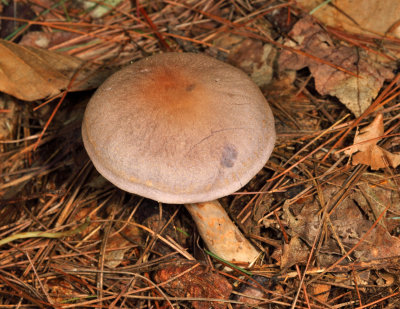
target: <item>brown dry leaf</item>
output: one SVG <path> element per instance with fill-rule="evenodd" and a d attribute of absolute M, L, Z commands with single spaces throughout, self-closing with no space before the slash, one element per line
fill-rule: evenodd
<path fill-rule="evenodd" d="M 329 297 L 329 293 L 331 289 L 331 285 L 319 283 L 313 283 L 311 286 L 314 297 L 319 301 L 323 303 L 325 303 L 328 301 Z"/>
<path fill-rule="evenodd" d="M 309 255 L 309 251 L 308 248 L 302 241 L 298 236 L 293 236 L 290 241 L 289 244 L 284 244 L 283 249 L 283 253 L 281 257 L 281 268 L 284 269 L 288 268 L 296 264 L 305 264 Z"/>
<path fill-rule="evenodd" d="M 223 299 L 229 299 L 232 289 L 231 285 L 226 278 L 214 272 L 207 266 L 194 261 L 178 261 L 174 263 L 166 266 L 155 274 L 155 281 L 158 283 L 162 283 L 173 278 L 173 277 L 178 276 L 177 278 L 163 285 L 163 288 L 170 294 L 177 297 L 192 297 Z M 215 302 L 193 301 L 192 306 L 197 309 L 209 309 L 207 308 L 223 309 L 227 307 L 227 303 Z M 195 267 L 183 275 L 179 276 L 181 274 L 193 267 Z"/>
<path fill-rule="evenodd" d="M 278 61 L 281 70 L 289 69 L 298 70 L 308 66 L 315 81 L 315 87 L 318 92 L 323 95 L 328 95 L 336 96 L 357 118 L 369 106 L 373 98 L 375 98 L 381 88 L 384 80 L 393 78 L 393 73 L 391 69 L 373 60 L 371 56 L 363 51 L 353 47 L 336 44 L 322 28 L 318 24 L 314 23 L 310 17 L 306 17 L 297 22 L 290 33 L 291 40 L 287 40 L 285 44 L 290 47 L 297 48 L 303 51 L 349 71 L 358 74 L 360 78 L 351 75 L 306 56 L 299 55 L 285 49 L 281 54 Z M 299 42 L 297 46 L 295 42 Z"/>
<path fill-rule="evenodd" d="M 276 49 L 270 44 L 264 44 L 260 41 L 247 38 L 239 44 L 232 48 L 228 56 L 228 62 L 240 68 L 244 71 L 249 74 L 252 79 L 259 87 L 263 87 L 271 82 L 273 74 L 273 64 L 277 54 Z"/>
<path fill-rule="evenodd" d="M 107 244 L 107 251 L 105 255 L 105 264 L 109 267 L 114 268 L 120 265 L 124 260 L 125 253 L 133 246 L 136 244 L 141 244 L 141 234 L 139 229 L 135 226 L 131 225 L 127 225 L 121 232 L 116 233 L 116 231 L 112 231 L 112 236 L 108 239 Z"/>
<path fill-rule="evenodd" d="M 362 34 L 377 34 L 383 36 L 390 34 L 400 38 L 400 25 L 395 23 L 399 22 L 400 10 L 400 1 L 396 0 L 365 0 L 361 1 L 347 0 L 333 0 L 331 5 L 326 5 L 318 9 L 313 15 L 325 24 L 337 28 L 350 32 Z M 297 0 L 296 2 L 306 10 L 310 11 L 318 6 L 323 1 L 317 0 Z"/>
<path fill-rule="evenodd" d="M 243 37 L 229 33 L 225 33 L 213 42 L 214 46 L 229 50 L 227 62 L 245 71 L 259 87 L 263 87 L 271 82 L 273 74 L 273 66 L 277 53 L 276 49 L 270 44 L 264 44 L 261 41 Z"/>
<path fill-rule="evenodd" d="M 342 200 L 329 217 L 331 221 L 326 223 L 327 229 L 322 229 L 325 233 L 322 238 L 324 241 L 316 258 L 321 266 L 327 266 L 333 263 L 341 256 L 359 242 L 366 232 L 370 230 L 378 214 L 374 215 L 376 211 L 372 210 L 372 214 L 365 212 L 372 207 L 377 196 L 384 198 L 378 202 L 386 205 L 390 204 L 395 210 L 400 203 L 396 189 L 392 185 L 387 188 L 380 186 L 376 186 L 373 196 L 364 196 L 364 190 L 359 189 L 365 185 L 372 186 L 369 181 L 362 181 L 354 189 L 350 190 L 346 198 Z M 285 217 L 288 227 L 288 232 L 294 239 L 299 237 L 311 247 L 318 234 L 321 217 L 321 208 L 318 199 L 311 202 L 301 203 L 291 205 L 291 211 L 285 203 L 284 207 Z M 398 256 L 400 255 L 400 241 L 398 237 L 391 236 L 384 224 L 378 224 L 352 254 L 361 261 L 368 261 Z M 325 201 L 332 201 L 334 196 L 343 185 L 346 177 L 339 177 L 321 187 Z M 302 252 L 298 252 L 298 246 L 288 246 L 286 256 L 291 256 L 293 261 L 298 256 L 297 262 L 301 262 Z M 298 215 L 291 214 L 294 207 Z M 371 182 L 375 184 L 377 180 L 373 178 Z M 366 220 L 366 215 L 371 218 Z M 282 265 L 284 259 L 282 255 Z"/>
<path fill-rule="evenodd" d="M 84 62 L 77 58 L 52 51 L 31 47 L 27 47 L 3 40 L 0 40 L 0 92 L 4 92 L 25 101 L 31 101 L 38 100 L 57 95 L 62 90 L 66 89 L 75 73 L 79 72 L 75 79 L 74 86 L 70 89 L 73 91 L 85 90 L 97 87 L 112 71 L 98 71 L 96 66 L 84 66 Z"/>
<path fill-rule="evenodd" d="M 355 201 L 370 220 L 375 220 L 389 204 L 390 206 L 390 211 L 395 215 L 389 215 L 382 221 L 379 223 L 384 225 L 390 234 L 398 234 L 399 224 L 399 220 L 395 218 L 400 212 L 400 193 L 396 184 L 396 183 L 389 181 L 382 176 L 369 174 L 368 177 L 369 182 L 362 182 L 356 185 L 360 191 L 358 194 L 353 195 Z M 383 190 L 382 187 L 391 188 L 391 195 L 388 190 Z"/>
<path fill-rule="evenodd" d="M 397 280 L 397 278 L 395 274 L 389 273 L 385 271 L 382 271 L 377 273 L 377 274 L 379 277 L 377 280 L 378 285 L 383 286 L 389 286 L 394 284 Z"/>
<path fill-rule="evenodd" d="M 369 165 L 371 169 L 376 170 L 389 166 L 396 168 L 400 163 L 400 154 L 393 154 L 377 145 L 377 143 L 384 134 L 383 119 L 382 114 L 378 114 L 371 124 L 361 129 L 356 135 L 354 139 L 354 145 L 344 152 L 348 155 L 354 154 L 352 157 L 352 165 L 363 164 Z"/>
<path fill-rule="evenodd" d="M 32 101 L 48 97 L 57 95 L 61 90 L 66 88 L 74 72 L 82 65 L 82 61 L 76 58 L 37 48 L 25 47 L 4 40 L 0 40 L 0 73 L 0 91 L 4 92 L 26 101 Z"/>
<path fill-rule="evenodd" d="M 281 261 L 282 261 L 283 252 L 283 248 L 281 246 L 280 248 L 276 248 L 270 256 L 270 258 L 276 261 L 275 264 L 280 267 L 282 265 Z"/>

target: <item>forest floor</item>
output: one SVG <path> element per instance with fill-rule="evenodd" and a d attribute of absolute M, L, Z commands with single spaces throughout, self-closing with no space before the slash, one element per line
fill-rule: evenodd
<path fill-rule="evenodd" d="M 400 57 L 400 3 L 396 0 L 335 1 L 169 0 L 148 1 L 110 0 L 100 1 L 2 0 L 0 7 L 0 308 L 361 308 L 400 308 L 400 89 L 399 61 Z M 273 110 L 277 135 L 276 146 L 264 168 L 242 190 L 220 200 L 231 218 L 261 253 L 251 266 L 226 264 L 206 250 L 189 214 L 182 205 L 167 205 L 124 192 L 105 180 L 94 168 L 83 146 L 81 128 L 84 110 L 95 89 L 112 73 L 128 64 L 157 53 L 170 51 L 203 53 L 244 70 L 259 87 Z"/>

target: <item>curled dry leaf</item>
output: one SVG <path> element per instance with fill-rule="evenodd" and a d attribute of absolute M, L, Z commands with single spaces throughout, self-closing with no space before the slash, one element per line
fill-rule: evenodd
<path fill-rule="evenodd" d="M 315 81 L 315 88 L 322 95 L 328 95 L 336 96 L 357 118 L 369 106 L 373 98 L 375 98 L 382 86 L 385 80 L 393 78 L 392 70 L 373 60 L 371 56 L 363 51 L 354 47 L 337 44 L 332 40 L 326 31 L 321 28 L 318 24 L 314 23 L 310 17 L 306 17 L 297 22 L 289 34 L 291 38 L 287 40 L 285 44 L 291 47 L 299 49 L 311 55 L 327 61 L 332 64 L 343 68 L 360 76 L 356 77 L 333 67 L 306 56 L 299 55 L 287 50 L 283 51 L 279 58 L 279 62 L 280 70 L 290 69 L 299 70 L 308 66 Z"/>
<path fill-rule="evenodd" d="M 232 291 L 232 287 L 225 277 L 211 271 L 211 269 L 205 265 L 199 264 L 193 261 L 179 261 L 168 265 L 155 274 L 155 281 L 158 283 L 162 283 L 171 280 L 162 287 L 170 294 L 177 297 L 191 297 L 221 299 L 228 299 Z M 227 303 L 217 302 L 193 301 L 192 306 L 197 309 L 209 309 L 207 308 L 223 309 L 227 307 Z M 186 273 L 180 276 L 178 276 L 186 271 Z M 192 270 L 188 271 L 192 266 Z M 175 279 L 171 279 L 174 277 L 178 277 Z"/>
<path fill-rule="evenodd" d="M 338 1 L 333 1 L 334 5 L 326 5 L 318 9 L 313 15 L 325 24 L 337 28 L 350 32 L 362 34 L 369 34 L 385 36 L 392 34 L 400 39 L 400 26 L 398 22 L 400 14 L 400 2 L 397 0 L 365 0 L 361 1 L 347 0 L 342 0 Z M 323 1 L 317 0 L 296 0 L 297 4 L 310 11 L 318 6 Z"/>
<path fill-rule="evenodd" d="M 389 166 L 396 168 L 400 163 L 400 154 L 393 154 L 377 145 L 377 143 L 384 134 L 383 119 L 382 114 L 378 114 L 371 124 L 361 129 L 356 135 L 354 139 L 354 145 L 344 151 L 348 155 L 352 155 L 352 165 L 361 164 L 369 165 L 371 169 L 376 170 Z"/>
<path fill-rule="evenodd" d="M 76 77 L 73 87 L 70 89 L 73 91 L 90 89 L 98 86 L 112 72 L 102 71 L 97 71 L 97 67 L 93 66 L 84 66 L 84 61 L 71 56 L 43 49 L 20 45 L 0 39 L 0 92 L 4 92 L 24 101 L 31 101 L 38 100 L 57 95 L 63 90 L 66 89 L 75 73 L 79 73 Z"/>
<path fill-rule="evenodd" d="M 62 90 L 66 88 L 74 72 L 82 65 L 82 61 L 76 58 L 37 48 L 26 47 L 2 40 L 0 42 L 0 91 L 4 92 L 26 101 L 32 101 L 56 95 Z"/>

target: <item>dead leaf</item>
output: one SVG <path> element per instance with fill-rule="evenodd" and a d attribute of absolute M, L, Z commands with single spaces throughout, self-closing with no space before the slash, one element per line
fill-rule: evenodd
<path fill-rule="evenodd" d="M 309 250 L 307 246 L 303 243 L 299 237 L 295 236 L 290 239 L 289 244 L 284 244 L 283 249 L 283 253 L 281 259 L 281 267 L 282 269 L 286 269 L 296 264 L 305 264 L 307 260 L 309 254 Z"/>
<path fill-rule="evenodd" d="M 383 286 L 389 286 L 393 285 L 396 281 L 397 279 L 395 274 L 389 273 L 385 271 L 382 271 L 377 273 L 377 274 L 379 277 L 377 280 L 378 285 Z"/>
<path fill-rule="evenodd" d="M 259 87 L 263 87 L 271 82 L 273 74 L 273 64 L 276 58 L 277 52 L 275 48 L 270 44 L 263 44 L 261 41 L 243 37 L 229 33 L 225 33 L 213 42 L 214 46 L 223 48 L 229 50 L 227 62 L 245 71 Z"/>
<path fill-rule="evenodd" d="M 158 271 L 155 276 L 155 281 L 158 283 L 162 283 L 171 280 L 167 283 L 162 285 L 169 294 L 178 297 L 193 297 L 224 299 L 228 299 L 233 288 L 226 278 L 214 272 L 207 266 L 194 261 L 179 261 L 169 265 Z M 192 306 L 197 309 L 209 309 L 207 308 L 223 309 L 227 307 L 227 303 L 196 301 L 192 301 Z M 187 270 L 188 272 L 180 276 L 178 276 Z M 171 279 L 176 276 L 178 277 L 172 281 Z M 192 270 L 188 271 L 191 267 L 195 267 Z"/>
<path fill-rule="evenodd" d="M 400 214 L 400 193 L 397 184 L 387 179 L 383 176 L 368 174 L 368 181 L 363 181 L 357 184 L 358 189 L 360 190 L 358 194 L 353 195 L 354 199 L 357 204 L 367 216 L 371 220 L 376 220 L 385 208 L 390 204 L 390 210 L 394 215 L 389 215 L 380 222 L 391 234 L 398 234 L 399 226 L 399 220 L 395 218 L 397 214 Z"/>
<path fill-rule="evenodd" d="M 323 29 L 318 24 L 314 23 L 310 17 L 306 17 L 297 22 L 289 34 L 291 39 L 286 41 L 285 45 L 296 48 L 356 74 L 361 78 L 356 77 L 306 56 L 299 55 L 285 49 L 281 54 L 278 61 L 281 70 L 289 69 L 298 70 L 308 66 L 315 81 L 315 88 L 322 95 L 330 95 L 335 96 L 357 117 L 368 108 L 373 98 L 376 97 L 385 80 L 393 78 L 393 74 L 392 70 L 380 63 L 374 61 L 367 53 L 354 47 L 336 44 Z"/>
<path fill-rule="evenodd" d="M 259 87 L 263 87 L 271 82 L 273 74 L 273 63 L 276 58 L 276 49 L 270 44 L 264 44 L 260 41 L 246 38 L 241 44 L 234 46 L 228 56 L 228 62 L 240 68 L 244 71 L 249 74 L 252 79 Z"/>
<path fill-rule="evenodd" d="M 400 163 L 400 154 L 393 154 L 377 145 L 377 143 L 384 134 L 383 119 L 382 114 L 378 114 L 371 124 L 361 129 L 356 135 L 354 139 L 354 145 L 344 152 L 348 155 L 354 154 L 352 157 L 352 165 L 362 164 L 369 165 L 371 169 L 376 170 L 389 166 L 396 168 Z"/>
<path fill-rule="evenodd" d="M 400 14 L 400 2 L 397 0 L 366 0 L 360 1 L 348 0 L 332 1 L 332 5 L 326 5 L 318 9 L 313 15 L 325 24 L 337 28 L 350 32 L 361 34 L 369 34 L 386 36 L 388 33 L 400 38 L 400 25 L 393 27 L 398 22 Z M 318 6 L 322 2 L 319 0 L 297 0 L 296 3 L 305 8 L 305 10 L 310 11 Z"/>
<path fill-rule="evenodd" d="M 86 90 L 96 87 L 103 82 L 105 78 L 111 74 L 113 70 L 98 70 L 98 66 L 84 66 L 84 61 L 71 56 L 43 49 L 31 47 L 27 47 L 3 40 L 0 40 L 0 91 L 11 95 L 25 101 L 32 101 L 54 96 L 58 94 L 67 87 L 75 73 L 79 72 L 78 76 L 76 76 L 74 84 L 70 91 Z"/>
<path fill-rule="evenodd" d="M 48 97 L 57 95 L 61 90 L 66 88 L 74 72 L 82 65 L 82 61 L 76 58 L 38 48 L 24 47 L 1 39 L 0 44 L 0 76 L 0 91 L 4 92 L 26 101 L 32 101 Z"/>
<path fill-rule="evenodd" d="M 367 214 L 361 211 L 371 206 L 371 200 L 368 196 L 364 200 L 359 197 L 362 192 L 357 186 L 353 189 L 349 190 L 347 195 L 333 211 L 329 217 L 330 221 L 326 223 L 327 228 L 323 228 L 323 243 L 316 258 L 321 266 L 328 266 L 334 262 L 359 242 L 359 241 L 372 226 L 375 219 L 373 215 L 371 219 L 366 219 Z M 297 237 L 311 246 L 318 235 L 321 218 L 321 210 L 320 203 L 315 199 L 311 202 L 294 204 L 290 207 L 300 208 L 299 215 L 293 215 L 286 203 L 283 207 L 289 235 L 298 243 Z M 355 250 L 352 256 L 356 257 L 360 261 L 369 261 L 400 256 L 400 238 L 390 235 L 384 224 L 378 224 Z M 373 194 L 387 199 L 379 201 L 386 205 L 391 204 L 395 210 L 400 202 L 396 189 L 391 187 L 376 186 Z M 345 177 L 338 177 L 321 186 L 325 201 L 331 201 L 345 181 Z M 286 247 L 287 252 L 282 255 L 282 267 L 286 264 L 290 267 L 290 261 L 301 263 L 304 247 L 296 245 Z M 365 180 L 360 182 L 360 186 L 372 184 Z M 377 180 L 373 178 L 371 182 L 376 184 Z M 393 205 L 392 201 L 398 205 Z"/>
<path fill-rule="evenodd" d="M 329 294 L 331 289 L 331 285 L 319 283 L 313 283 L 311 286 L 312 292 L 314 296 L 318 301 L 322 303 L 326 303 L 327 302 L 329 298 Z"/>
<path fill-rule="evenodd" d="M 109 267 L 114 268 L 120 265 L 124 260 L 125 253 L 129 250 L 136 244 L 138 245 L 142 243 L 141 238 L 141 234 L 139 228 L 133 225 L 127 225 L 122 231 L 118 232 L 114 230 L 112 232 L 112 236 L 108 239 L 107 244 L 107 251 L 105 254 L 105 264 Z"/>

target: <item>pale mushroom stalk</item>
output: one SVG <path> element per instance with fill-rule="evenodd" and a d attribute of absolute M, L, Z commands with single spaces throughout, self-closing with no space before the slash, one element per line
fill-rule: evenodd
<path fill-rule="evenodd" d="M 99 87 L 87 105 L 82 126 L 82 138 L 88 154 L 97 170 L 107 179 L 121 189 L 167 204 L 186 204 L 207 247 L 215 254 L 228 261 L 252 263 L 259 253 L 231 221 L 225 211 L 216 200 L 240 189 L 263 168 L 273 150 L 275 139 L 274 119 L 268 103 L 258 87 L 244 72 L 227 64 L 202 54 L 182 53 L 166 53 L 145 58 L 113 74 Z"/>
<path fill-rule="evenodd" d="M 238 261 L 250 263 L 254 262 L 260 253 L 254 247 L 243 235 L 236 225 L 231 220 L 222 205 L 216 200 L 212 201 L 192 204 L 185 204 L 186 208 L 191 215 L 203 240 L 210 251 L 225 260 L 230 261 Z"/>

